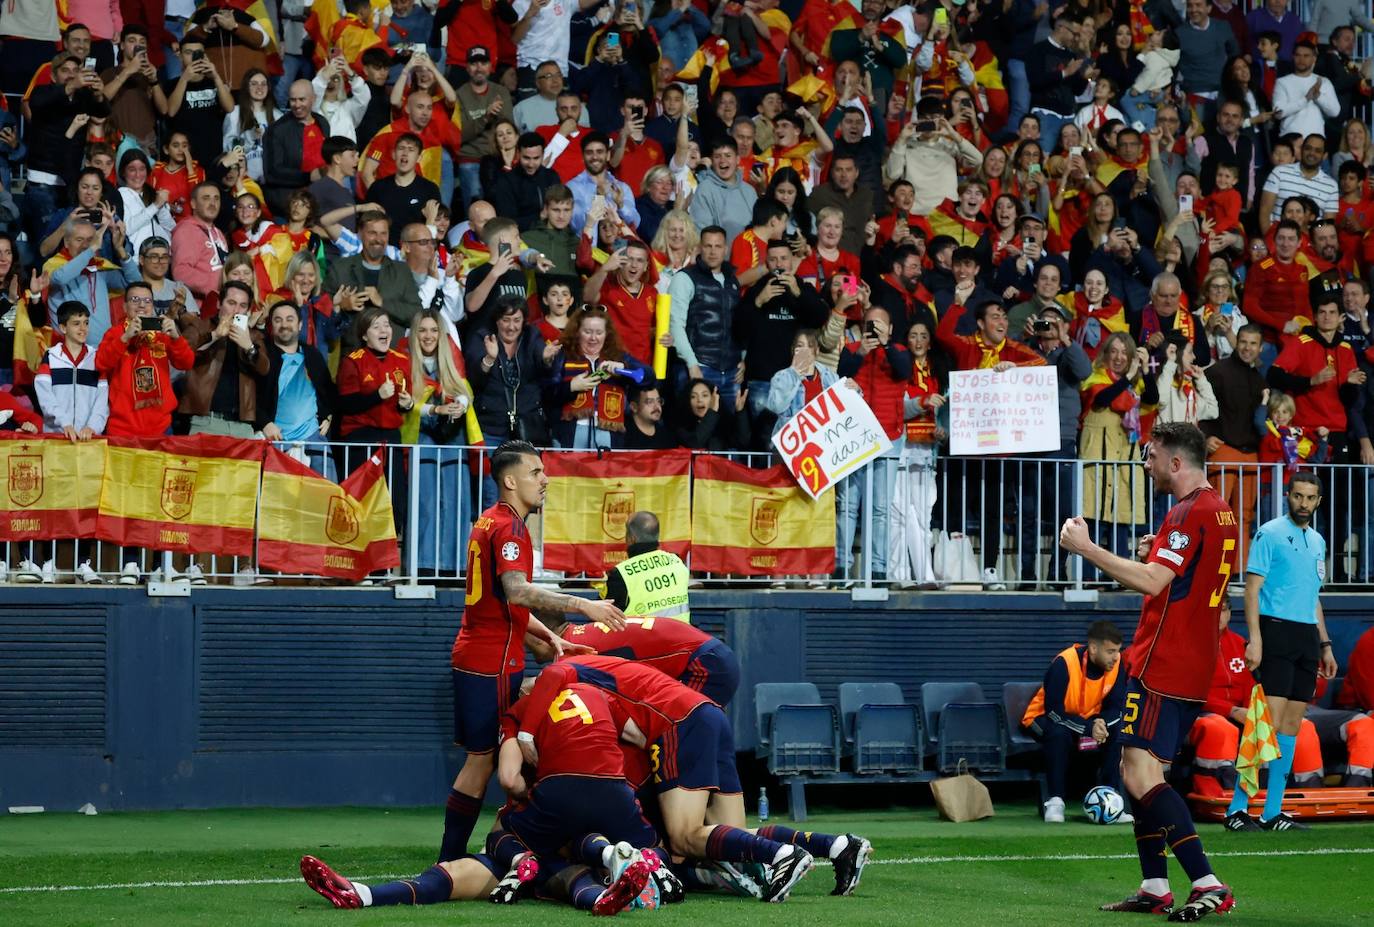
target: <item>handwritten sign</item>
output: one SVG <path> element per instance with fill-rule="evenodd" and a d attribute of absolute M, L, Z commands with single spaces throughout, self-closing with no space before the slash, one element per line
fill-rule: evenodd
<path fill-rule="evenodd" d="M 812 498 L 818 498 L 836 482 L 859 469 L 888 449 L 892 442 L 859 392 L 839 382 L 822 392 L 805 406 L 774 435 L 773 443 L 794 477 Z"/>
<path fill-rule="evenodd" d="M 951 453 L 957 455 L 1017 454 L 1059 449 L 1060 442 L 1057 369 L 1050 366 L 1016 367 L 1001 373 L 988 369 L 957 371 L 950 374 L 951 387 L 949 409 Z"/>

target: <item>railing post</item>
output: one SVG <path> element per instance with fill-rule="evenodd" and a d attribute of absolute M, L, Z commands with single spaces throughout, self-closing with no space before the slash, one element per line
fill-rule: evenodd
<path fill-rule="evenodd" d="M 1073 575 L 1073 585 L 1064 591 L 1064 601 L 1069 602 L 1096 602 L 1098 598 L 1098 591 L 1084 588 L 1083 581 L 1083 561 L 1081 555 L 1073 555 L 1070 559 L 1070 569 Z M 1081 501 L 1074 509 L 1082 510 L 1082 506 L 1085 463 L 1081 458 L 1073 461 L 1073 487 L 1074 499 Z"/>

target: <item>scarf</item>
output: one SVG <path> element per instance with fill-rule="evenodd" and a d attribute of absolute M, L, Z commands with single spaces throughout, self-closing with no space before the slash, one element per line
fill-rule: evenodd
<path fill-rule="evenodd" d="M 165 402 L 164 390 L 160 381 L 159 370 L 167 367 L 167 336 L 161 332 L 139 332 L 130 343 L 134 348 L 133 375 L 134 408 L 139 409 L 160 406 Z"/>
<path fill-rule="evenodd" d="M 1074 321 L 1071 328 L 1071 336 L 1091 357 L 1095 357 L 1102 343 L 1111 333 L 1128 331 L 1129 325 L 1121 303 L 1109 295 L 1102 304 L 1095 306 L 1090 305 L 1086 296 L 1080 291 L 1075 293 L 1073 299 Z"/>
<path fill-rule="evenodd" d="M 564 405 L 561 416 L 564 421 L 593 420 L 595 427 L 614 432 L 623 432 L 625 428 L 626 396 L 624 389 L 608 379 L 592 389 L 574 394 L 571 400 Z M 599 366 L 599 362 L 590 362 L 584 358 L 575 360 L 570 358 L 564 363 L 564 375 L 567 381 L 580 374 L 594 372 Z"/>
<path fill-rule="evenodd" d="M 908 396 L 922 399 L 923 405 L 928 398 L 939 391 L 939 384 L 931 369 L 928 358 L 923 360 L 913 360 L 913 374 L 906 391 Z M 935 440 L 936 418 L 933 410 L 925 406 L 921 415 L 917 418 L 905 421 L 906 437 L 908 442 L 918 444 L 933 444 Z"/>
<path fill-rule="evenodd" d="M 1174 314 L 1172 324 L 1165 323 L 1154 310 L 1153 305 L 1148 305 L 1142 314 L 1139 342 L 1143 345 L 1156 333 L 1182 333 L 1190 343 L 1196 338 L 1197 321 L 1191 313 L 1182 307 Z"/>
<path fill-rule="evenodd" d="M 1311 440 L 1305 437 L 1303 428 L 1295 426 L 1276 426 L 1272 420 L 1266 419 L 1265 427 L 1269 434 L 1278 439 L 1283 454 L 1286 474 L 1296 470 L 1299 464 L 1312 456 L 1315 446 Z"/>
<path fill-rule="evenodd" d="M 991 345 L 985 340 L 980 332 L 974 332 L 973 339 L 974 343 L 980 350 L 980 359 L 976 369 L 985 369 L 992 368 L 1001 361 L 1001 354 L 1007 343 L 1005 337 L 999 344 Z"/>

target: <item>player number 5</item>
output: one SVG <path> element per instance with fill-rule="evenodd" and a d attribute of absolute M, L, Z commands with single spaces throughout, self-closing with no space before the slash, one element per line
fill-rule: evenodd
<path fill-rule="evenodd" d="M 1232 568 L 1230 554 L 1236 547 L 1236 539 L 1226 539 L 1223 545 L 1222 559 L 1219 568 L 1219 583 L 1209 600 L 1209 607 L 1217 607 L 1225 596 Z"/>
<path fill-rule="evenodd" d="M 482 576 L 480 562 L 480 543 L 475 540 L 470 540 L 467 552 L 467 562 L 466 569 L 469 590 L 465 597 L 465 605 L 474 605 L 483 595 L 482 583 Z"/>

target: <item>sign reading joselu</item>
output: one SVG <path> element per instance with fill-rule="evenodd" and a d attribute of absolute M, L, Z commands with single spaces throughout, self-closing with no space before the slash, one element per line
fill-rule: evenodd
<path fill-rule="evenodd" d="M 999 373 L 989 368 L 951 372 L 949 412 L 951 453 L 957 455 L 1017 454 L 1056 450 L 1060 447 L 1057 369 L 1051 366 L 1015 367 Z"/>
<path fill-rule="evenodd" d="M 841 380 L 825 390 L 805 406 L 774 435 L 773 443 L 790 471 L 804 490 L 813 498 L 817 498 L 839 480 L 859 469 L 890 448 L 892 443 L 861 394 Z"/>

